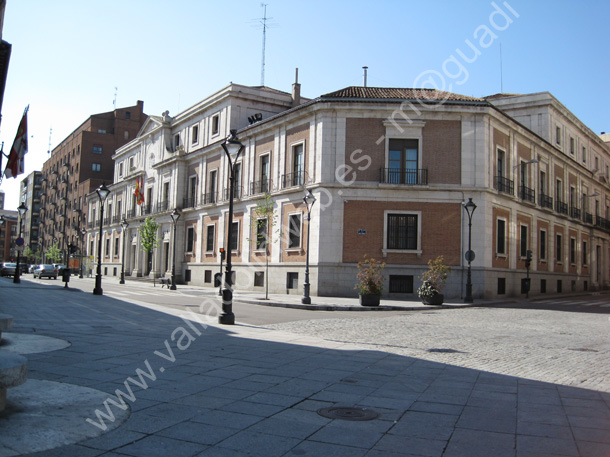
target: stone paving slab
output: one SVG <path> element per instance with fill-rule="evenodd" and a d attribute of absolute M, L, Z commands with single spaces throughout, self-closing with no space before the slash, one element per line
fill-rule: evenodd
<path fill-rule="evenodd" d="M 80 293 L 77 302 L 46 294 L 44 307 L 39 305 L 41 291 L 0 282 L 1 310 L 16 316 L 14 333 L 37 334 L 68 340 L 71 346 L 30 357 L 30 378 L 41 380 L 51 379 L 62 384 L 86 386 L 102 394 L 83 412 L 73 413 L 72 421 L 100 432 L 99 428 L 84 421 L 89 418 L 117 429 L 38 453 L 47 456 L 254 456 L 425 456 L 464 457 L 489 456 L 610 455 L 610 444 L 606 438 L 610 423 L 609 393 L 455 365 L 448 361 L 435 361 L 390 352 L 362 343 L 335 341 L 278 330 L 240 325 L 229 327 L 183 320 L 184 312 L 157 306 L 147 308 L 108 297 Z M 316 410 L 332 406 L 358 407 L 376 410 L 381 416 L 371 421 L 354 422 L 321 417 Z M 0 425 L 0 457 L 6 438 L 34 441 L 36 436 L 23 430 L 8 432 Z M 95 410 L 129 415 L 122 424 L 99 415 Z M 117 395 L 121 396 L 128 408 L 122 411 Z"/>

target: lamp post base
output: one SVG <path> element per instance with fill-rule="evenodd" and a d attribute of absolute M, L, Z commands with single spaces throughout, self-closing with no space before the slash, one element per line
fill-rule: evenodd
<path fill-rule="evenodd" d="M 301 302 L 303 304 L 311 304 L 311 299 L 308 295 L 307 297 L 302 297 Z"/>
<path fill-rule="evenodd" d="M 103 290 L 101 286 L 101 275 L 96 275 L 95 282 L 95 286 L 93 292 L 94 295 L 103 295 Z"/>
<path fill-rule="evenodd" d="M 222 314 L 219 315 L 218 320 L 219 324 L 228 325 L 234 325 L 235 321 L 235 316 L 232 310 L 232 296 L 233 296 L 231 288 L 224 288 L 222 291 Z"/>

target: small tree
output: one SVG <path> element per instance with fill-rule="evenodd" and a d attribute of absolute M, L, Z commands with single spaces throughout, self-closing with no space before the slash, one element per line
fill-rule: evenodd
<path fill-rule="evenodd" d="M 33 258 L 34 260 L 35 255 L 34 251 L 28 246 L 29 247 L 24 248 L 23 255 L 25 263 L 32 263 Z"/>
<path fill-rule="evenodd" d="M 253 210 L 254 219 L 251 225 L 254 228 L 255 236 L 254 240 L 250 239 L 250 241 L 254 241 L 256 248 L 260 247 L 264 247 L 266 264 L 265 275 L 265 299 L 268 300 L 268 287 L 269 249 L 269 245 L 274 242 L 274 228 L 276 224 L 275 217 L 274 203 L 271 198 L 271 194 L 267 193 L 257 202 L 257 207 Z"/>
<path fill-rule="evenodd" d="M 159 225 L 153 218 L 147 217 L 138 229 L 140 236 L 140 242 L 143 249 L 147 254 L 149 258 L 151 253 L 151 252 L 160 245 L 161 241 L 157 236 Z"/>
<path fill-rule="evenodd" d="M 61 261 L 62 257 L 62 253 L 58 246 L 57 242 L 55 242 L 55 243 L 48 247 L 45 254 L 48 261 L 52 263 L 57 263 Z"/>
<path fill-rule="evenodd" d="M 429 259 L 428 264 L 429 268 L 419 277 L 422 282 L 422 286 L 418 290 L 419 297 L 429 297 L 440 293 L 444 286 L 450 272 L 451 272 L 451 268 L 447 266 L 444 257 L 441 255 L 434 259 Z"/>
<path fill-rule="evenodd" d="M 357 277 L 358 281 L 354 289 L 358 290 L 359 295 L 381 295 L 383 291 L 383 282 L 385 279 L 383 272 L 386 264 L 373 258 L 369 258 L 365 255 L 362 261 L 358 262 L 358 272 Z"/>

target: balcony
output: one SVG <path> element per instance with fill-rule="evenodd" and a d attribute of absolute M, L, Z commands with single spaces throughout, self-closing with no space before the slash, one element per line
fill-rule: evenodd
<path fill-rule="evenodd" d="M 165 200 L 167 201 L 161 201 L 157 203 L 156 213 L 168 211 L 169 205 L 169 201 Z"/>
<path fill-rule="evenodd" d="M 242 186 L 236 186 L 234 187 L 233 198 L 234 200 L 238 200 L 241 199 L 242 195 L 242 190 L 243 190 Z M 222 194 L 223 201 L 229 201 L 230 191 L 231 190 L 224 188 Z"/>
<path fill-rule="evenodd" d="M 135 218 L 137 213 L 137 210 L 135 209 L 131 209 L 127 211 L 127 217 L 128 219 Z"/>
<path fill-rule="evenodd" d="M 567 203 L 557 200 L 555 203 L 555 209 L 558 213 L 567 215 L 568 213 L 568 207 Z"/>
<path fill-rule="evenodd" d="M 499 192 L 504 193 L 512 195 L 514 194 L 514 185 L 513 181 L 503 177 L 504 176 L 495 176 L 494 188 Z"/>
<path fill-rule="evenodd" d="M 396 168 L 380 168 L 380 183 L 387 184 L 416 185 L 428 185 L 428 169 L 403 169 L 403 170 Z"/>
<path fill-rule="evenodd" d="M 250 183 L 250 195 L 255 195 L 263 193 L 267 193 L 271 192 L 272 183 L 271 179 L 264 179 L 266 180 L 257 181 Z"/>
<path fill-rule="evenodd" d="M 577 219 L 580 219 L 581 217 L 581 211 L 580 209 L 570 205 L 569 212 L 570 217 Z"/>
<path fill-rule="evenodd" d="M 282 189 L 293 187 L 303 186 L 306 182 L 306 175 L 304 171 L 301 171 L 296 173 L 290 173 L 282 175 L 281 180 L 281 185 Z"/>
<path fill-rule="evenodd" d="M 539 197 L 539 204 L 542 208 L 546 208 L 553 209 L 553 198 L 547 195 L 541 194 Z"/>
<path fill-rule="evenodd" d="M 585 211 L 583 216 L 583 220 L 584 222 L 589 224 L 593 224 L 593 216 L 592 214 Z"/>
<path fill-rule="evenodd" d="M 149 204 L 142 206 L 140 206 L 141 210 L 140 214 L 143 215 L 149 215 L 153 213 L 153 208 L 152 204 L 149 203 Z"/>
<path fill-rule="evenodd" d="M 535 204 L 535 191 L 532 189 L 528 187 L 524 186 L 519 186 L 519 196 L 523 201 L 527 201 L 533 204 Z"/>
<path fill-rule="evenodd" d="M 217 203 L 218 199 L 218 193 L 216 192 L 211 192 L 203 195 L 203 199 L 202 204 L 204 205 Z"/>
<path fill-rule="evenodd" d="M 192 197 L 190 198 L 184 198 L 183 201 L 183 209 L 194 208 L 196 205 L 196 197 Z"/>

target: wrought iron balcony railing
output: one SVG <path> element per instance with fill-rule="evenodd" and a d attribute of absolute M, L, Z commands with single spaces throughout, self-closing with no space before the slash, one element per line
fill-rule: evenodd
<path fill-rule="evenodd" d="M 236 185 L 238 186 L 234 186 L 233 193 L 233 200 L 237 200 L 241 199 L 242 195 L 242 186 Z M 222 190 L 222 197 L 223 201 L 229 201 L 230 193 L 230 189 L 226 188 Z"/>
<path fill-rule="evenodd" d="M 581 210 L 578 208 L 571 206 L 570 205 L 569 212 L 570 217 L 577 219 L 580 219 L 581 217 Z"/>
<path fill-rule="evenodd" d="M 428 185 L 428 169 L 404 169 L 402 170 L 398 168 L 380 168 L 380 183 L 389 184 L 416 185 Z"/>
<path fill-rule="evenodd" d="M 513 181 L 506 178 L 502 176 L 495 176 L 495 189 L 499 192 L 505 193 L 507 194 L 514 195 L 514 185 Z"/>
<path fill-rule="evenodd" d="M 306 182 L 306 174 L 304 171 L 300 171 L 300 172 L 284 174 L 281 178 L 281 183 L 282 189 L 293 187 L 303 186 Z"/>
<path fill-rule="evenodd" d="M 206 205 L 207 204 L 212 204 L 217 203 L 218 199 L 218 197 L 217 192 L 211 192 L 203 195 L 203 200 L 202 204 Z"/>
<path fill-rule="evenodd" d="M 189 198 L 184 198 L 183 201 L 183 209 L 194 208 L 196 205 L 196 197 L 191 197 Z"/>
<path fill-rule="evenodd" d="M 553 208 L 553 198 L 547 195 L 541 194 L 539 197 L 539 205 L 544 208 L 554 209 Z"/>
<path fill-rule="evenodd" d="M 589 224 L 593 224 L 593 216 L 591 213 L 585 212 L 584 211 L 584 215 L 583 220 L 584 222 Z"/>
<path fill-rule="evenodd" d="M 555 211 L 561 214 L 568 214 L 568 207 L 567 203 L 556 200 L 555 205 Z"/>
<path fill-rule="evenodd" d="M 535 204 L 535 191 L 532 189 L 528 187 L 524 186 L 520 186 L 519 189 L 519 196 L 522 200 L 530 202 Z"/>
<path fill-rule="evenodd" d="M 272 179 L 266 179 L 264 180 L 256 181 L 250 183 L 250 195 L 254 195 L 263 193 L 267 193 L 271 192 L 272 186 Z"/>

